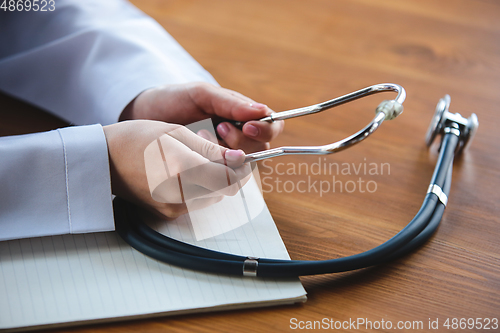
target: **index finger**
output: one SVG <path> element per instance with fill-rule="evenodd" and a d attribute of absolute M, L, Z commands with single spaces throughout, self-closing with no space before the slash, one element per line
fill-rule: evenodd
<path fill-rule="evenodd" d="M 227 89 L 206 84 L 207 85 L 200 85 L 189 93 L 197 105 L 203 109 L 208 114 L 221 117 L 227 119 L 239 121 L 245 121 L 259 119 L 267 116 L 272 113 L 272 110 L 264 104 L 258 103 L 247 97 L 237 92 Z"/>

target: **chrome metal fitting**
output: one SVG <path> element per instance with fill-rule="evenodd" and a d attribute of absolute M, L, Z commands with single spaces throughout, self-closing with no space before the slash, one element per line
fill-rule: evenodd
<path fill-rule="evenodd" d="M 436 107 L 434 115 L 426 135 L 426 142 L 427 146 L 430 146 L 438 134 L 443 135 L 447 133 L 451 133 L 456 135 L 459 137 L 459 141 L 456 153 L 459 154 L 471 143 L 479 125 L 477 115 L 473 112 L 469 118 L 464 118 L 461 114 L 449 112 L 449 109 L 451 100 L 449 95 L 446 95 L 440 99 Z"/>
<path fill-rule="evenodd" d="M 391 120 L 395 118 L 400 115 L 403 111 L 403 109 L 404 109 L 402 104 L 394 100 L 386 100 L 382 102 L 381 102 L 377 108 L 376 109 L 375 113 L 382 112 L 385 114 L 385 120 Z"/>
<path fill-rule="evenodd" d="M 445 206 L 447 205 L 448 199 L 447 195 L 442 190 L 439 186 L 435 184 L 431 184 L 428 189 L 427 193 L 431 193 L 435 194 L 438 198 L 443 204 Z"/>
<path fill-rule="evenodd" d="M 254 257 L 247 257 L 247 258 L 243 263 L 243 276 L 257 277 L 258 259 L 260 258 Z"/>

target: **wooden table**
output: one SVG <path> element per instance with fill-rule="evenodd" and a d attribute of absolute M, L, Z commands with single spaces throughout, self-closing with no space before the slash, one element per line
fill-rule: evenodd
<path fill-rule="evenodd" d="M 437 234 L 417 252 L 390 264 L 351 273 L 301 278 L 308 293 L 308 301 L 303 305 L 180 316 L 74 328 L 73 332 L 238 331 L 285 331 L 291 329 L 291 317 L 301 321 L 320 321 L 326 318 L 343 321 L 364 318 L 372 322 L 391 321 L 394 326 L 401 320 L 407 325 L 421 321 L 426 332 L 430 321 L 439 320 L 439 330 L 447 331 L 442 323 L 451 318 L 500 318 L 500 211 L 498 126 L 500 122 L 500 5 L 493 1 L 454 0 L 438 1 L 357 0 L 263 1 L 174 1 L 134 0 L 135 4 L 158 21 L 225 87 L 236 90 L 278 111 L 321 102 L 376 83 L 393 82 L 404 86 L 408 94 L 403 115 L 394 121 L 385 123 L 370 139 L 351 149 L 329 157 L 285 157 L 268 162 L 260 170 L 266 174 L 265 199 L 293 259 L 324 259 L 345 256 L 369 249 L 387 240 L 406 225 L 417 211 L 426 192 L 437 155 L 436 145 L 428 150 L 423 139 L 438 100 L 446 94 L 451 96 L 451 110 L 467 117 L 474 111 L 479 117 L 480 127 L 472 145 L 456 160 L 449 203 Z M 356 131 L 373 117 L 373 111 L 380 101 L 395 96 L 388 93 L 367 98 L 318 115 L 287 121 L 285 131 L 272 145 L 314 145 L 330 143 Z M 3 95 L 1 99 L 3 122 L 0 129 L 3 135 L 45 130 L 65 124 Z M 321 193 L 313 187 L 302 193 L 298 183 L 308 180 L 334 184 L 336 189 Z M 328 169 L 316 175 L 318 161 Z M 301 172 L 290 169 L 304 163 Z"/>

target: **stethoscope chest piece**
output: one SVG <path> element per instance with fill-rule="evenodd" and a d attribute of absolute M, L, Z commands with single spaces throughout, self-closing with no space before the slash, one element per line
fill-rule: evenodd
<path fill-rule="evenodd" d="M 461 153 L 471 142 L 476 133 L 479 124 L 477 115 L 473 112 L 469 118 L 462 117 L 459 113 L 451 113 L 449 110 L 451 100 L 449 94 L 440 99 L 436 107 L 434 115 L 427 132 L 426 141 L 427 146 L 431 145 L 438 134 L 444 134 L 447 132 L 455 133 L 459 138 L 459 142 L 457 146 L 457 154 Z"/>

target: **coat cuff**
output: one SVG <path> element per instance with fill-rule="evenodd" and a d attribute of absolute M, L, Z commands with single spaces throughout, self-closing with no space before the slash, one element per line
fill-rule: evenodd
<path fill-rule="evenodd" d="M 101 125 L 84 126 L 63 128 L 58 130 L 62 141 L 65 165 L 66 187 L 69 229 L 70 233 L 81 233 L 114 230 L 114 224 L 108 154 L 106 139 Z"/>

